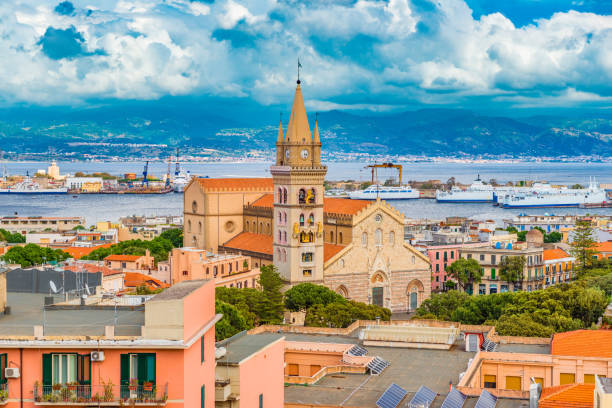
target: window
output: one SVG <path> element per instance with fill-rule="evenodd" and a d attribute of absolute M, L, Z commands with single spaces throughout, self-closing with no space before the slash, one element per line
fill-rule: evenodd
<path fill-rule="evenodd" d="M 82 385 L 91 384 L 91 366 L 89 354 L 81 355 L 74 353 L 65 353 L 61 354 L 43 354 L 43 385 L 49 386 L 55 384 L 63 384 L 77 382 Z"/>
<path fill-rule="evenodd" d="M 185 270 L 182 272 L 183 276 L 187 276 L 188 275 L 188 271 L 186 270 Z"/>
<path fill-rule="evenodd" d="M 334 239 L 334 235 L 333 231 L 330 231 L 330 242 L 332 242 L 333 244 Z"/>
<path fill-rule="evenodd" d="M 443 254 L 444 256 L 444 261 L 447 261 L 448 259 L 447 253 L 445 250 Z"/>
<path fill-rule="evenodd" d="M 305 189 L 300 189 L 298 193 L 298 203 L 301 204 L 305 204 L 306 202 L 306 193 Z"/>
<path fill-rule="evenodd" d="M 206 269 L 206 275 L 209 275 L 210 269 L 208 266 Z"/>
<path fill-rule="evenodd" d="M 201 388 L 201 393 L 200 391 L 201 397 L 201 408 L 205 408 L 205 385 L 202 385 Z"/>
<path fill-rule="evenodd" d="M 195 213 L 196 213 L 198 208 L 197 203 L 195 200 L 192 203 L 192 212 Z"/>
<path fill-rule="evenodd" d="M 283 188 L 283 198 L 282 202 L 286 204 L 287 202 L 287 189 L 285 188 Z"/>
<path fill-rule="evenodd" d="M 539 377 L 534 377 L 534 381 L 539 384 L 543 389 L 544 385 L 544 381 L 543 378 Z"/>
<path fill-rule="evenodd" d="M 482 254 L 480 256 L 480 261 L 484 261 L 485 260 L 485 256 L 486 255 Z"/>
<path fill-rule="evenodd" d="M 263 394 L 259 394 L 259 408 L 263 408 Z"/>
<path fill-rule="evenodd" d="M 560 373 L 560 384 L 558 385 L 574 384 L 575 382 L 575 374 L 573 373 Z"/>
<path fill-rule="evenodd" d="M 467 254 L 467 259 L 472 259 L 472 254 Z"/>
<path fill-rule="evenodd" d="M 303 276 L 306 277 L 311 277 L 312 275 L 312 270 L 310 269 L 307 269 L 303 270 Z"/>
<path fill-rule="evenodd" d="M 416 260 L 415 256 L 412 256 L 412 260 L 411 258 L 412 264 L 415 264 L 415 260 Z"/>
<path fill-rule="evenodd" d="M 217 277 L 218 273 L 218 268 L 219 267 L 215 266 L 213 268 L 213 277 Z"/>
<path fill-rule="evenodd" d="M 454 259 L 454 251 L 451 251 L 450 254 L 450 258 L 453 259 Z"/>
<path fill-rule="evenodd" d="M 204 335 L 202 335 L 200 340 L 201 344 L 200 350 L 201 352 L 201 363 L 204 363 L 205 359 L 205 339 Z"/>
<path fill-rule="evenodd" d="M 232 263 L 230 263 L 232 262 L 228 263 L 228 272 L 231 273 L 232 271 Z"/>
<path fill-rule="evenodd" d="M 584 374 L 584 383 L 587 384 L 595 384 L 595 375 L 593 374 Z"/>
<path fill-rule="evenodd" d="M 302 262 L 312 262 L 313 260 L 313 253 L 311 252 L 304 252 L 306 253 L 302 253 Z"/>
<path fill-rule="evenodd" d="M 303 232 L 300 233 L 300 243 L 313 243 L 314 241 L 314 233 L 312 232 L 308 232 L 308 233 L 303 231 Z"/>
<path fill-rule="evenodd" d="M 299 218 L 299 222 L 300 226 L 304 226 L 305 218 L 304 219 L 304 214 L 300 214 Z"/>
<path fill-rule="evenodd" d="M 440 265 L 438 264 L 436 264 L 435 271 L 438 272 L 440 271 Z"/>
<path fill-rule="evenodd" d="M 491 264 L 495 265 L 496 263 L 496 255 L 491 255 Z"/>
<path fill-rule="evenodd" d="M 314 215 L 311 213 L 308 218 L 308 221 L 309 225 L 313 225 L 314 223 Z"/>
<path fill-rule="evenodd" d="M 506 376 L 506 384 L 505 389 L 508 390 L 515 390 L 520 391 L 522 388 L 522 380 L 520 376 Z"/>
<path fill-rule="evenodd" d="M 395 233 L 396 232 L 393 231 L 389 232 L 389 244 L 392 246 L 394 246 L 395 242 Z"/>
<path fill-rule="evenodd" d="M 377 246 L 381 246 L 382 244 L 382 231 L 381 229 L 377 229 L 375 232 L 375 241 Z"/>
<path fill-rule="evenodd" d="M 496 270 L 495 268 L 491 268 L 491 279 L 494 280 L 496 279 Z"/>
<path fill-rule="evenodd" d="M 344 233 L 340 232 L 338 234 L 338 243 L 341 244 L 343 243 L 343 234 Z"/>
<path fill-rule="evenodd" d="M 0 384 L 4 384 L 8 381 L 7 380 L 5 376 L 5 370 L 7 367 L 7 355 L 5 352 L 4 354 L 0 354 Z"/>
<path fill-rule="evenodd" d="M 483 295 L 486 294 L 486 285 L 484 284 L 479 284 L 479 295 Z"/>
<path fill-rule="evenodd" d="M 497 388 L 496 385 L 496 376 L 494 375 L 484 375 L 484 388 Z"/>
<path fill-rule="evenodd" d="M 367 234 L 368 233 L 364 232 L 362 234 L 361 244 L 362 242 L 362 247 L 367 247 L 367 243 L 368 239 Z"/>
<path fill-rule="evenodd" d="M 436 260 L 439 260 L 440 258 L 440 253 L 438 252 L 436 252 L 435 257 Z"/>

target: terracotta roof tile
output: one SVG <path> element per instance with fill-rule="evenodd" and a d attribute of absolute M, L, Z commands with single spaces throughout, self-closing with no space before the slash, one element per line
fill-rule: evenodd
<path fill-rule="evenodd" d="M 354 215 L 358 213 L 358 212 L 372 204 L 372 201 L 362 200 L 357 200 L 342 198 L 332 198 L 324 197 L 324 212 L 326 213 L 339 214 Z"/>
<path fill-rule="evenodd" d="M 89 255 L 93 251 L 97 249 L 110 247 L 113 244 L 108 243 L 106 244 L 89 247 L 69 247 L 61 248 L 61 250 L 69 254 L 72 258 L 76 259 L 80 259 L 84 256 Z"/>
<path fill-rule="evenodd" d="M 133 272 L 126 272 L 124 276 L 124 283 L 125 287 L 134 288 L 141 286 L 143 284 L 151 289 L 167 288 L 167 287 L 171 286 L 157 279 L 150 276 L 145 275 L 141 273 Z"/>
<path fill-rule="evenodd" d="M 553 249 L 546 249 L 542 252 L 544 252 L 543 256 L 545 261 L 548 260 L 561 259 L 571 257 L 568 253 L 561 249 L 557 248 Z"/>
<path fill-rule="evenodd" d="M 544 389 L 540 398 L 539 404 L 539 408 L 592 408 L 594 401 L 594 384 L 572 384 L 556 387 L 551 387 L 551 389 Z"/>
<path fill-rule="evenodd" d="M 324 262 L 326 262 L 338 253 L 343 249 L 345 248 L 345 246 L 326 243 L 324 245 Z"/>
<path fill-rule="evenodd" d="M 107 276 L 119 274 L 124 273 L 118 270 L 114 270 L 104 266 L 100 266 L 93 264 L 77 264 L 75 265 L 68 265 L 63 268 L 67 271 L 77 272 L 84 271 L 92 273 L 102 272 L 103 276 Z"/>
<path fill-rule="evenodd" d="M 202 188 L 206 190 L 235 189 L 245 189 L 256 190 L 273 191 L 273 178 L 198 178 L 197 181 Z"/>
<path fill-rule="evenodd" d="M 223 244 L 224 247 L 242 251 L 247 251 L 271 255 L 273 254 L 273 238 L 269 235 L 246 232 L 243 232 Z"/>
<path fill-rule="evenodd" d="M 119 261 L 134 262 L 138 260 L 144 256 L 145 255 L 125 255 L 113 254 L 104 258 L 105 261 Z"/>
<path fill-rule="evenodd" d="M 579 330 L 555 334 L 552 341 L 551 355 L 558 355 L 612 358 L 612 330 L 605 330 Z"/>
<path fill-rule="evenodd" d="M 596 250 L 599 252 L 612 252 L 612 241 L 605 241 L 607 242 L 602 242 L 597 244 L 596 246 Z"/>
<path fill-rule="evenodd" d="M 250 205 L 256 207 L 272 208 L 274 203 L 274 194 L 264 194 Z"/>

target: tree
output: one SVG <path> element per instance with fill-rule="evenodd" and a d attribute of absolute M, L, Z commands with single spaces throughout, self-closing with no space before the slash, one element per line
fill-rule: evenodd
<path fill-rule="evenodd" d="M 260 284 L 264 296 L 261 314 L 261 319 L 262 323 L 273 324 L 282 322 L 284 309 L 283 304 L 283 296 L 281 289 L 284 284 L 274 265 L 265 265 L 260 268 L 259 286 Z"/>
<path fill-rule="evenodd" d="M 181 229 L 177 228 L 172 228 L 174 229 L 169 229 L 161 233 L 159 237 L 164 238 L 170 241 L 172 244 L 174 248 L 182 247 L 183 245 L 183 232 Z"/>
<path fill-rule="evenodd" d="M 390 310 L 379 306 L 352 301 L 346 301 L 344 302 L 333 302 L 326 305 L 320 304 L 314 305 L 308 309 L 305 320 L 305 326 L 345 328 L 357 320 L 375 320 L 377 317 L 384 321 L 390 320 L 391 314 Z"/>
<path fill-rule="evenodd" d="M 563 238 L 562 234 L 556 231 L 544 235 L 544 242 L 547 243 L 554 243 L 561 242 L 562 238 Z"/>
<path fill-rule="evenodd" d="M 70 255 L 60 250 L 55 250 L 48 248 L 44 248 L 34 244 L 28 244 L 23 247 L 17 246 L 11 248 L 1 257 L 6 263 L 19 264 L 23 268 L 25 268 L 51 262 L 60 262 L 68 259 Z"/>
<path fill-rule="evenodd" d="M 294 286 L 285 293 L 285 307 L 292 311 L 306 310 L 312 306 L 319 304 L 326 305 L 335 302 L 346 302 L 345 298 L 326 287 L 321 285 L 316 285 L 309 283 L 304 283 Z"/>
<path fill-rule="evenodd" d="M 2 229 L 0 229 L 0 241 L 5 241 L 8 243 L 23 243 L 27 242 L 24 236 L 18 233 L 12 233 L 6 230 Z"/>
<path fill-rule="evenodd" d="M 240 332 L 248 329 L 245 319 L 238 309 L 232 305 L 216 299 L 215 304 L 215 312 L 223 314 L 222 318 L 215 326 L 215 340 L 218 341 L 228 338 Z"/>
<path fill-rule="evenodd" d="M 592 267 L 593 263 L 593 258 L 596 253 L 595 247 L 596 243 L 593 234 L 593 230 L 589 221 L 580 219 L 576 221 L 575 227 L 573 231 L 571 246 L 571 253 L 576 258 L 577 262 L 580 266 L 578 271 L 579 275 L 583 275 L 586 270 Z"/>
<path fill-rule="evenodd" d="M 522 282 L 524 279 L 524 270 L 526 259 L 524 256 L 509 256 L 502 258 L 499 264 L 499 275 L 500 279 L 509 283 L 522 286 Z"/>
<path fill-rule="evenodd" d="M 452 315 L 458 308 L 466 303 L 471 298 L 466 292 L 460 292 L 455 290 L 451 290 L 443 294 L 435 294 L 431 296 L 431 298 L 424 300 L 416 312 L 417 316 L 421 317 L 432 316 L 435 318 L 445 320 L 451 320 Z"/>
<path fill-rule="evenodd" d="M 457 283 L 464 291 L 468 288 L 472 288 L 474 283 L 480 283 L 483 275 L 482 269 L 477 261 L 473 259 L 468 259 L 460 258 L 452 263 L 451 265 L 446 268 L 447 275 L 454 279 Z"/>
<path fill-rule="evenodd" d="M 85 230 L 85 226 L 84 228 L 82 225 L 78 225 L 72 228 L 73 231 Z"/>
<path fill-rule="evenodd" d="M 580 184 L 575 184 L 571 186 L 570 189 L 585 189 L 583 188 L 585 187 Z"/>

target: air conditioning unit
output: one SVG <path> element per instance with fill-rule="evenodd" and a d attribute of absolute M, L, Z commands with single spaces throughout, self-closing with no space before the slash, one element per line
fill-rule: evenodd
<path fill-rule="evenodd" d="M 20 377 L 20 373 L 19 368 L 13 367 L 9 367 L 11 368 L 5 368 L 5 378 L 18 378 Z"/>
<path fill-rule="evenodd" d="M 90 355 L 91 361 L 94 362 L 100 362 L 105 360 L 105 358 L 104 351 L 92 351 Z"/>

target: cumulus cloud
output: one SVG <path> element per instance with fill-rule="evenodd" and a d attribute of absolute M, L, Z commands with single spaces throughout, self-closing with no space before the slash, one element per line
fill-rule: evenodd
<path fill-rule="evenodd" d="M 45 105 L 86 103 L 92 99 L 153 99 L 168 95 L 190 94 L 250 98 L 266 104 L 284 103 L 291 94 L 298 56 L 302 59 L 305 91 L 318 109 L 332 108 L 385 110 L 413 104 L 468 104 L 473 101 L 522 106 L 542 104 L 553 106 L 609 103 L 612 92 L 612 16 L 568 11 L 518 27 L 499 11 L 475 17 L 464 0 L 360 0 L 343 2 L 278 0 L 77 0 L 52 3 L 46 0 L 14 0 L 0 3 L 0 52 L 4 56 L 0 64 L 0 100 L 6 104 L 25 102 Z"/>

